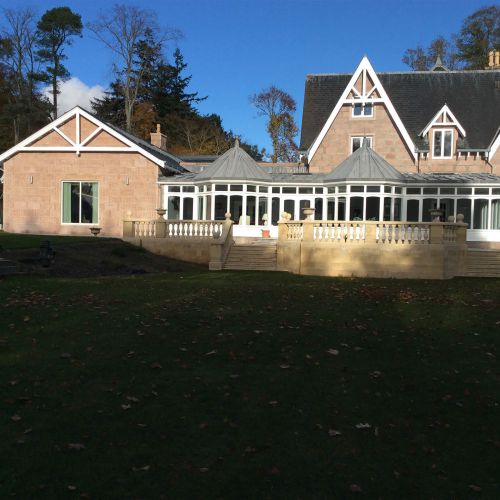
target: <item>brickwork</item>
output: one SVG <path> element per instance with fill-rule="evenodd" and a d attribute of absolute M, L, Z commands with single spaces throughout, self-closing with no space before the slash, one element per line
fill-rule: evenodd
<path fill-rule="evenodd" d="M 154 163 L 137 153 L 82 153 L 79 157 L 74 153 L 31 153 L 23 152 L 17 154 L 5 162 L 4 193 L 4 229 L 9 232 L 24 233 L 90 235 L 89 224 L 61 224 L 62 187 L 60 182 L 74 180 L 99 182 L 99 225 L 102 229 L 101 235 L 121 237 L 123 220 L 130 214 L 138 218 L 156 218 L 155 210 L 159 205 L 159 190 L 157 186 L 158 168 Z"/>
<path fill-rule="evenodd" d="M 383 104 L 375 104 L 373 117 L 352 118 L 352 108 L 349 104 L 342 107 L 312 159 L 310 163 L 310 171 L 314 173 L 329 172 L 349 156 L 351 152 L 351 136 L 372 136 L 372 146 L 374 150 L 395 167 L 402 172 L 459 172 L 492 173 L 500 175 L 500 151 L 490 162 L 486 162 L 480 155 L 470 154 L 469 157 L 462 155 L 455 155 L 449 160 L 432 159 L 433 131 L 429 130 L 430 152 L 426 159 L 421 157 L 417 164 L 407 147 L 402 137 Z M 458 132 L 455 128 L 454 137 L 455 144 L 458 137 Z"/>

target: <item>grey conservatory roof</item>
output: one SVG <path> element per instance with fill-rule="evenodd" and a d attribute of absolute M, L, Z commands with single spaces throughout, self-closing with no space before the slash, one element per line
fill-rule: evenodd
<path fill-rule="evenodd" d="M 363 141 L 363 145 L 342 162 L 328 174 L 324 176 L 324 182 L 353 181 L 404 181 L 404 176 L 396 168 L 391 165 L 383 158 L 369 147 L 367 145 L 367 141 Z"/>
<path fill-rule="evenodd" d="M 428 145 L 422 143 L 421 132 L 446 103 L 466 132 L 467 136 L 467 147 L 475 150 L 488 149 L 500 124 L 500 92 L 496 86 L 500 78 L 500 71 L 486 70 L 476 71 L 424 71 L 393 73 L 376 73 L 416 147 L 425 149 Z M 326 122 L 350 80 L 352 74 L 329 74 L 327 75 L 308 75 L 306 79 L 300 148 L 305 151 L 310 147 Z"/>
<path fill-rule="evenodd" d="M 425 183 L 432 184 L 500 184 L 500 176 L 487 173 L 403 173 L 404 183 L 421 184 Z"/>
<path fill-rule="evenodd" d="M 239 141 L 237 140 L 235 145 L 202 171 L 195 176 L 195 181 L 206 181 L 215 179 L 226 180 L 235 180 L 272 181 L 271 175 L 258 165 L 243 149 L 239 147 Z"/>

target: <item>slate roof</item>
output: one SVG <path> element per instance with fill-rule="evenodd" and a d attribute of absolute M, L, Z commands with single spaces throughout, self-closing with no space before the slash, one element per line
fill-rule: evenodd
<path fill-rule="evenodd" d="M 366 141 L 363 141 L 363 145 L 342 162 L 328 174 L 324 178 L 324 182 L 353 181 L 403 181 L 403 175 L 394 167 L 367 145 Z"/>
<path fill-rule="evenodd" d="M 446 184 L 500 184 L 500 176 L 486 173 L 403 173 L 404 183 L 413 183 Z"/>
<path fill-rule="evenodd" d="M 271 181 L 271 176 L 252 159 L 243 149 L 239 147 L 239 141 L 236 141 L 234 146 L 227 151 L 211 164 L 207 166 L 204 170 L 196 175 L 195 181 L 206 181 L 214 179 L 225 180 L 238 180 Z"/>
<path fill-rule="evenodd" d="M 146 141 L 137 137 L 114 125 L 108 122 L 104 122 L 108 126 L 120 134 L 124 136 L 132 142 L 160 160 L 165 162 L 165 169 L 173 173 L 182 173 L 187 171 L 180 164 L 180 159 L 162 149 L 157 147 Z M 97 116 L 93 115 L 96 119 L 100 119 Z"/>
<path fill-rule="evenodd" d="M 376 73 L 414 143 L 418 147 L 425 147 L 419 134 L 442 107 L 446 103 L 466 132 L 468 148 L 487 149 L 490 145 L 500 124 L 500 90 L 495 88 L 495 81 L 500 81 L 500 71 L 485 70 L 481 71 L 436 71 L 389 73 Z M 308 75 L 306 79 L 300 149 L 307 150 L 312 144 L 327 120 L 350 80 L 352 74 L 331 74 L 329 75 Z"/>

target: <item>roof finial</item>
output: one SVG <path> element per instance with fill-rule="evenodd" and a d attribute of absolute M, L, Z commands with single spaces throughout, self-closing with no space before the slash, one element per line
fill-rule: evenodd
<path fill-rule="evenodd" d="M 431 71 L 449 71 L 449 69 L 443 64 L 441 56 L 441 53 L 438 52 L 436 57 L 436 61 L 434 65 L 431 69 Z"/>
<path fill-rule="evenodd" d="M 237 148 L 241 145 L 240 144 L 239 138 L 237 138 L 235 139 L 235 143 L 234 147 Z"/>
<path fill-rule="evenodd" d="M 159 123 L 157 123 L 156 128 L 156 133 L 161 133 L 161 124 Z"/>

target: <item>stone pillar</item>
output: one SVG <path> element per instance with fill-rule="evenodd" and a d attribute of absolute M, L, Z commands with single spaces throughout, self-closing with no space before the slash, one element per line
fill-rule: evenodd
<path fill-rule="evenodd" d="M 365 243 L 376 243 L 376 228 L 378 223 L 364 221 L 365 227 Z"/>
<path fill-rule="evenodd" d="M 134 237 L 134 228 L 133 230 L 134 222 L 131 220 L 124 220 L 123 223 L 123 236 L 124 238 L 129 237 Z"/>
<path fill-rule="evenodd" d="M 443 243 L 444 224 L 443 223 L 439 223 L 435 222 L 437 223 L 431 223 L 429 224 L 430 228 L 430 244 L 435 244 L 442 245 Z"/>
<path fill-rule="evenodd" d="M 304 220 L 303 223 L 303 241 L 313 242 L 314 238 L 314 221 L 310 220 Z"/>

